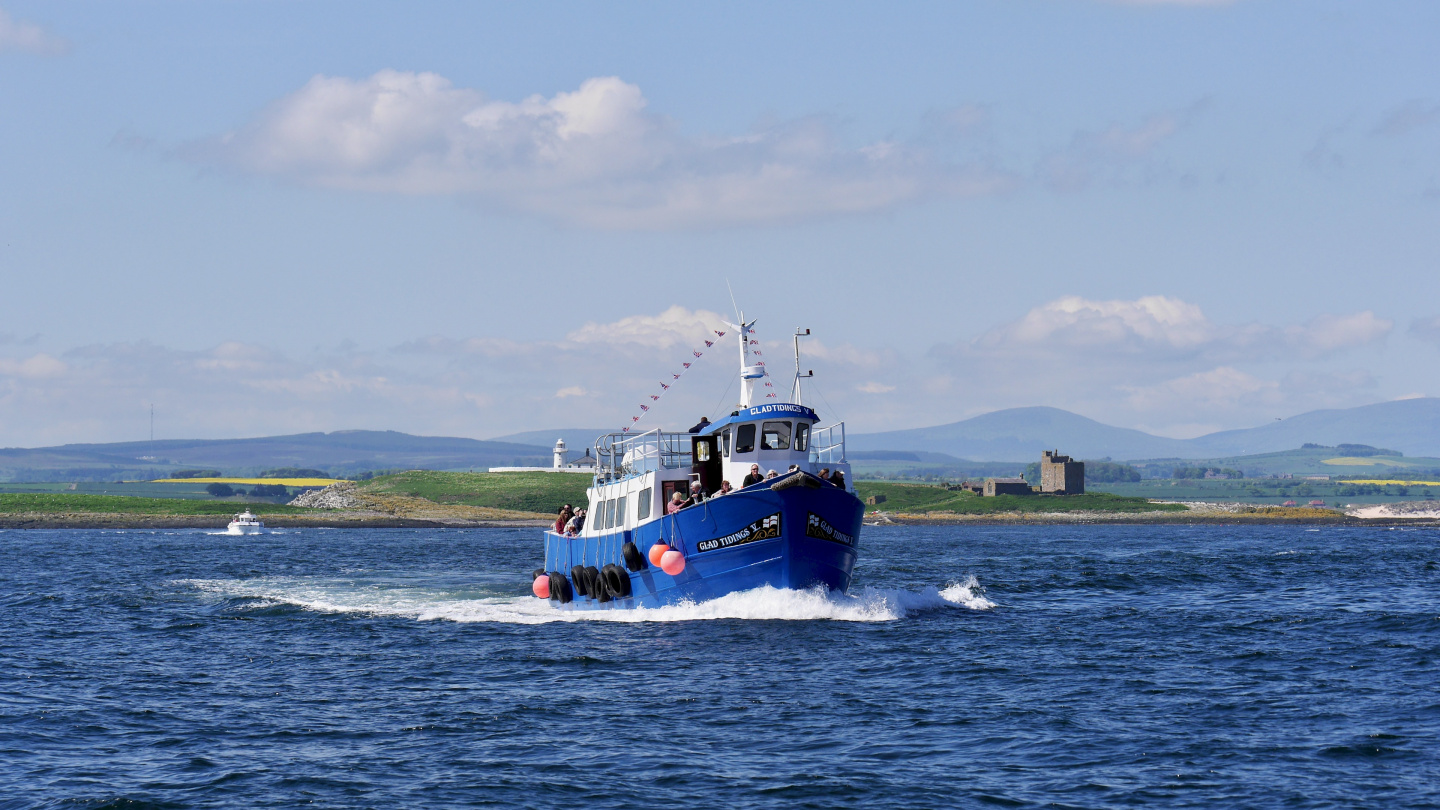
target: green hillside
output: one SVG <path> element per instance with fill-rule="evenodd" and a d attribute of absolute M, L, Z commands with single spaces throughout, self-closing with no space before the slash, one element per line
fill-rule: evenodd
<path fill-rule="evenodd" d="M 857 494 L 864 500 L 882 494 L 885 498 L 884 503 L 866 508 L 889 512 L 912 513 L 952 512 L 962 514 L 986 514 L 1008 512 L 1027 513 L 1093 511 L 1127 513 L 1153 511 L 1185 511 L 1185 507 L 1178 504 L 1152 504 L 1142 498 L 1127 497 L 1106 493 L 1090 493 L 1074 496 L 1046 496 L 1040 495 L 983 497 L 967 491 L 952 491 L 937 485 L 860 481 L 856 483 Z"/>
<path fill-rule="evenodd" d="M 360 485 L 358 492 L 379 495 L 398 495 L 424 498 L 437 503 L 496 508 L 553 515 L 562 504 L 583 505 L 586 501 L 586 490 L 592 482 L 592 475 L 576 473 L 477 473 L 422 471 L 417 470 L 375 478 Z"/>

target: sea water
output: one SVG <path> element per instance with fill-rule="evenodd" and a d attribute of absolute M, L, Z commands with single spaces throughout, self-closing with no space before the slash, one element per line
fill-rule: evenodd
<path fill-rule="evenodd" d="M 196 531 L 0 531 L 0 807 L 384 807 L 499 805 L 545 808 L 748 807 L 1417 807 L 1440 805 L 1440 533 L 1426 529 L 1104 526 L 867 528 L 850 596 L 768 589 L 652 611 L 563 611 L 528 595 L 541 544 L 537 530 L 292 530 L 238 539 Z"/>

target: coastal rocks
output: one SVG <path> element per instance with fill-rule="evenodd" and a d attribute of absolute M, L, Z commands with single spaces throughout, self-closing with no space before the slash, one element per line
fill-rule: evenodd
<path fill-rule="evenodd" d="M 303 493 L 292 500 L 288 505 L 300 507 L 324 509 L 354 509 L 361 505 L 356 495 L 356 483 L 348 481 L 343 481 L 318 490 L 310 490 Z"/>
<path fill-rule="evenodd" d="M 1440 502 L 1432 501 L 1419 501 L 1397 502 L 1387 504 L 1353 507 L 1346 510 L 1347 514 L 1363 519 L 1392 518 L 1417 519 L 1440 519 Z"/>

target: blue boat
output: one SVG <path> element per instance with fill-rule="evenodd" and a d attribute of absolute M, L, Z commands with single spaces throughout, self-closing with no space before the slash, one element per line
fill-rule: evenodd
<path fill-rule="evenodd" d="M 800 402 L 799 341 L 808 331 L 795 333 L 796 375 L 790 402 L 754 403 L 757 386 L 766 375 L 765 367 L 751 354 L 753 321 L 733 324 L 740 346 L 740 404 L 728 416 L 690 434 L 660 431 L 606 434 L 596 440 L 597 471 L 588 493 L 587 519 L 582 531 L 572 536 L 549 531 L 544 534 L 544 568 L 534 571 L 535 594 L 570 608 L 621 609 L 703 601 L 759 587 L 848 591 L 857 553 L 864 506 L 854 493 L 850 467 L 845 458 L 844 423 L 823 424 L 815 411 Z"/>

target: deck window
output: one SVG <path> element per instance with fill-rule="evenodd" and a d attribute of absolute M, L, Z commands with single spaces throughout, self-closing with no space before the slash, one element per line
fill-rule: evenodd
<path fill-rule="evenodd" d="M 607 502 L 606 509 L 605 529 L 612 528 L 615 524 L 616 502 L 613 498 Z"/>
<path fill-rule="evenodd" d="M 648 518 L 651 512 L 653 496 L 653 488 L 647 488 L 642 490 L 639 496 L 639 501 L 637 505 L 637 521 L 642 521 Z"/>
<path fill-rule="evenodd" d="M 720 443 L 722 456 L 728 458 L 730 455 L 730 448 L 731 432 L 728 428 L 720 433 Z"/>
<path fill-rule="evenodd" d="M 810 430 L 810 424 L 805 422 L 798 422 L 796 425 L 794 441 L 794 450 L 804 452 L 808 450 L 808 441 Z"/>
<path fill-rule="evenodd" d="M 617 500 L 616 515 L 616 520 L 615 527 L 623 529 L 625 524 L 625 513 L 627 505 L 628 496 L 622 496 Z"/>
<path fill-rule="evenodd" d="M 735 452 L 738 455 L 752 452 L 755 448 L 755 443 L 756 425 L 752 423 L 747 423 L 739 426 L 737 430 Z"/>
<path fill-rule="evenodd" d="M 791 430 L 791 423 L 787 421 L 767 421 L 763 423 L 761 449 L 766 450 L 790 450 Z"/>

